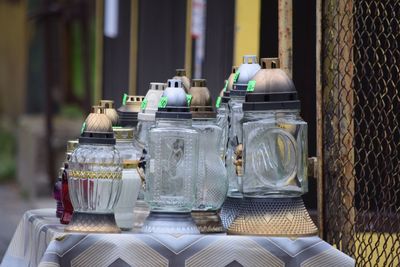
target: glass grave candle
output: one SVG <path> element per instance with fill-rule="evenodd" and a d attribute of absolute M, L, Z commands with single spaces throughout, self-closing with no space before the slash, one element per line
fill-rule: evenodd
<path fill-rule="evenodd" d="M 114 101 L 112 100 L 100 100 L 100 106 L 104 107 L 104 112 L 106 116 L 110 119 L 113 126 L 117 126 L 118 122 L 118 114 L 116 110 L 114 108 Z"/>
<path fill-rule="evenodd" d="M 123 230 L 132 230 L 134 223 L 134 209 L 142 183 L 137 169 L 142 152 L 143 147 L 134 139 L 135 132 L 134 128 L 127 128 L 113 127 L 114 135 L 116 139 L 116 148 L 119 152 L 122 159 L 123 166 L 122 177 L 122 185 L 121 194 L 114 210 L 117 225 Z"/>
<path fill-rule="evenodd" d="M 225 200 L 228 188 L 228 183 L 225 165 L 221 157 L 220 150 L 220 144 L 223 132 L 221 127 L 217 123 L 216 114 L 211 105 L 211 100 L 210 93 L 206 85 L 206 80 L 202 79 L 193 79 L 189 92 L 192 97 L 191 102 L 191 110 L 193 118 L 193 127 L 198 131 L 199 135 L 198 169 L 196 178 L 197 186 L 197 194 L 195 203 L 192 209 L 192 215 L 201 233 L 219 233 L 225 231 L 219 216 L 217 213 Z"/>
<path fill-rule="evenodd" d="M 60 168 L 59 175 L 58 175 L 56 183 L 54 184 L 53 191 L 53 197 L 56 201 L 56 217 L 61 219 L 63 211 L 62 196 L 62 173 L 64 169 L 65 168 Z"/>
<path fill-rule="evenodd" d="M 145 200 L 150 207 L 150 213 L 143 225 L 142 232 L 149 233 L 192 234 L 198 234 L 199 232 L 191 216 L 191 211 L 196 199 L 196 180 L 197 166 L 199 150 L 198 146 L 199 138 L 199 134 L 192 126 L 192 115 L 190 112 L 186 95 L 180 80 L 171 79 L 161 98 L 156 116 L 156 125 L 149 130 L 148 156 L 146 160 L 145 187 Z"/>
<path fill-rule="evenodd" d="M 150 87 L 141 105 L 140 110 L 138 114 L 138 120 L 137 129 L 135 137 L 144 147 L 142 153 L 139 164 L 138 170 L 143 182 L 145 179 L 145 169 L 146 163 L 145 159 L 147 154 L 148 139 L 149 129 L 155 125 L 155 115 L 158 109 L 158 104 L 166 86 L 165 83 L 150 82 Z M 142 228 L 144 221 L 149 214 L 149 207 L 144 200 L 144 189 L 142 185 L 139 194 L 134 211 L 134 226 L 135 230 L 139 230 Z"/>
<path fill-rule="evenodd" d="M 104 114 L 104 107 L 94 106 L 92 111 L 86 119 L 83 125 L 78 147 L 73 151 L 69 161 L 68 176 L 69 193 L 74 210 L 73 216 L 71 222 L 64 230 L 68 232 L 93 232 L 112 233 L 121 232 L 116 224 L 114 214 L 114 209 L 120 195 L 122 182 L 122 163 L 120 155 L 118 151 L 115 147 L 115 140 L 110 119 Z"/>
<path fill-rule="evenodd" d="M 66 158 L 64 164 L 63 170 L 61 175 L 62 187 L 61 195 L 63 208 L 62 217 L 61 215 L 60 222 L 62 224 L 69 224 L 73 214 L 73 207 L 70 199 L 68 181 L 68 175 L 67 170 L 69 166 L 69 162 L 72 152 L 77 148 L 78 144 L 78 140 L 69 140 L 67 143 L 67 147 Z"/>
<path fill-rule="evenodd" d="M 243 131 L 243 148 L 240 152 L 242 159 L 237 163 L 238 173 L 243 166 L 243 184 L 242 191 L 244 198 L 238 215 L 227 231 L 231 234 L 282 236 L 295 237 L 317 235 L 317 229 L 304 206 L 301 195 L 308 191 L 307 184 L 307 124 L 300 116 L 300 104 L 294 84 L 281 69 L 273 68 L 277 65 L 277 59 L 267 59 L 262 62 L 270 68 L 259 71 L 248 84 L 246 99 L 243 105 L 244 116 L 242 121 Z"/>
<path fill-rule="evenodd" d="M 234 164 L 234 160 L 236 157 L 235 152 L 242 141 L 242 134 L 240 122 L 243 116 L 242 105 L 245 100 L 246 90 L 248 81 L 256 74 L 261 67 L 258 63 L 257 56 L 251 55 L 245 55 L 243 58 L 243 63 L 236 71 L 233 80 L 233 87 L 230 91 L 229 112 L 230 126 L 228 135 L 229 141 L 226 156 L 226 162 L 229 185 L 228 196 L 221 210 L 221 218 L 225 227 L 228 228 L 230 224 L 237 215 L 242 197 L 240 190 L 241 188 L 241 175 L 238 175 Z"/>
<path fill-rule="evenodd" d="M 118 116 L 118 126 L 123 127 L 136 127 L 138 122 L 138 114 L 140 110 L 141 105 L 144 98 L 143 96 L 127 95 L 125 93 L 122 102 L 122 106 L 117 110 Z"/>

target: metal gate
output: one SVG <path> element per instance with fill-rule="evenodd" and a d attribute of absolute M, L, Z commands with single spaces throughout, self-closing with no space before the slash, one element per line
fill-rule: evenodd
<path fill-rule="evenodd" d="M 400 266 L 400 76 L 400 0 L 321 0 L 316 2 L 320 9 L 320 79 L 316 81 L 319 85 L 318 121 L 319 125 L 320 189 L 324 192 L 320 196 L 320 212 L 324 238 L 339 249 L 356 259 L 357 266 Z"/>

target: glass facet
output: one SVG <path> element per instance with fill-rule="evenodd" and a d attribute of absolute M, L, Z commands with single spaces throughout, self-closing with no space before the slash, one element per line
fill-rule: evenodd
<path fill-rule="evenodd" d="M 261 197 L 268 195 L 287 196 L 296 196 L 304 194 L 308 191 L 307 173 L 307 123 L 302 120 L 298 111 L 284 110 L 286 111 L 268 112 L 246 112 L 243 119 L 243 136 L 245 145 L 243 151 L 244 172 L 243 183 L 243 192 L 244 196 Z"/>
<path fill-rule="evenodd" d="M 113 145 L 87 144 L 80 144 L 76 150 L 72 153 L 68 170 L 68 182 L 71 201 L 75 211 L 89 213 L 112 213 L 120 195 L 122 182 L 121 177 L 122 168 L 120 155 Z"/>
<path fill-rule="evenodd" d="M 222 135 L 222 129 L 216 123 L 216 119 L 193 119 L 193 126 L 199 133 L 199 149 L 198 162 L 197 185 L 197 195 L 195 204 L 192 209 L 198 211 L 218 210 L 224 202 L 227 193 L 228 185 L 225 166 L 219 151 L 219 146 Z"/>
<path fill-rule="evenodd" d="M 149 204 L 151 211 L 178 212 L 190 212 L 194 203 L 196 194 L 196 177 L 198 157 L 198 140 L 199 136 L 197 132 L 191 125 L 191 120 L 168 119 L 161 119 L 156 121 L 156 126 L 149 131 L 149 146 L 148 157 L 146 161 L 146 183 L 145 200 Z"/>

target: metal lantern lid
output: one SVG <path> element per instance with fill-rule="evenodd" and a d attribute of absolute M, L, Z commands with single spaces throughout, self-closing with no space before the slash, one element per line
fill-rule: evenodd
<path fill-rule="evenodd" d="M 138 114 L 138 119 L 141 120 L 150 121 L 154 121 L 155 119 L 155 114 L 157 111 L 159 102 L 164 90 L 167 84 L 163 83 L 152 82 L 151 84 L 150 82 L 150 88 L 147 93 L 143 101 L 141 106 L 141 110 Z"/>
<path fill-rule="evenodd" d="M 144 98 L 143 96 L 129 95 L 125 95 L 123 101 L 123 105 L 118 109 L 119 121 L 119 126 L 126 127 L 135 127 L 137 124 L 138 118 L 138 114 L 140 110 L 141 105 Z"/>
<path fill-rule="evenodd" d="M 110 120 L 105 113 L 105 108 L 100 106 L 92 106 L 92 112 L 88 116 L 85 121 L 82 127 L 82 132 L 79 138 L 79 144 L 115 144 L 115 140 L 112 128 L 112 124 Z"/>
<path fill-rule="evenodd" d="M 112 100 L 100 100 L 100 106 L 104 107 L 106 116 L 111 120 L 113 126 L 116 126 L 118 122 L 118 114 L 116 110 L 114 108 L 114 101 Z"/>
<path fill-rule="evenodd" d="M 189 91 L 189 93 L 192 97 L 190 104 L 190 109 L 192 113 L 193 119 L 210 118 L 216 118 L 216 113 L 212 106 L 211 96 L 209 90 L 206 86 L 206 79 L 192 79 L 192 86 Z"/>
<path fill-rule="evenodd" d="M 190 101 L 185 92 L 182 86 L 182 81 L 177 79 L 169 79 L 167 83 L 167 87 L 164 91 L 163 95 L 160 100 L 158 107 L 158 111 L 156 113 L 156 119 L 160 118 L 161 119 L 191 119 L 192 115 L 189 108 L 189 103 Z"/>
<path fill-rule="evenodd" d="M 233 87 L 231 91 L 231 96 L 236 95 L 240 96 L 244 96 L 246 94 L 247 84 L 252 78 L 261 68 L 261 67 L 258 63 L 258 61 L 257 56 L 253 55 L 246 55 L 244 56 L 243 57 L 243 62 L 237 70 L 234 75 L 233 82 Z"/>
<path fill-rule="evenodd" d="M 181 80 L 183 87 L 183 88 L 187 94 L 188 90 L 189 92 L 190 86 L 190 80 L 186 75 L 186 70 L 184 69 L 176 69 L 176 73 L 174 77 L 171 79 L 174 79 Z"/>
<path fill-rule="evenodd" d="M 247 92 L 243 108 L 244 111 L 258 111 L 271 110 L 294 109 L 300 109 L 300 103 L 296 89 L 292 81 L 283 70 L 279 69 L 279 59 L 275 58 L 266 58 L 261 60 L 263 67 L 249 82 L 247 88 Z"/>
<path fill-rule="evenodd" d="M 113 127 L 114 136 L 117 142 L 120 141 L 132 141 L 134 136 L 134 130 L 135 129 L 131 128 Z"/>

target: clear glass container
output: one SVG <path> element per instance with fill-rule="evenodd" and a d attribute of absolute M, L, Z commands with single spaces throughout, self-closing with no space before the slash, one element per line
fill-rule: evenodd
<path fill-rule="evenodd" d="M 243 138 L 245 145 L 243 149 L 244 174 L 243 181 L 243 195 L 253 197 L 275 196 L 279 197 L 284 196 L 298 196 L 308 192 L 307 171 L 307 123 L 302 120 L 299 114 L 299 110 L 278 110 L 276 111 L 246 111 L 243 120 Z"/>
<path fill-rule="evenodd" d="M 220 153 L 221 157 L 225 164 L 226 158 L 226 154 L 228 143 L 229 122 L 229 108 L 228 103 L 221 103 L 219 108 L 217 110 L 217 124 L 222 130 L 220 145 Z"/>
<path fill-rule="evenodd" d="M 122 230 L 129 230 L 133 228 L 134 220 L 134 207 L 139 194 L 139 190 L 141 189 L 141 179 L 137 170 L 140 158 L 142 154 L 142 147 L 134 138 L 134 129 L 128 129 L 114 129 L 116 140 L 116 148 L 120 153 L 123 162 L 122 181 L 122 188 L 120 197 L 115 208 L 115 216 L 117 224 Z"/>
<path fill-rule="evenodd" d="M 68 181 L 70 197 L 75 211 L 87 213 L 112 213 L 120 195 L 122 183 L 121 176 L 122 168 L 120 156 L 114 145 L 104 144 L 80 144 L 72 154 L 69 162 L 68 175 Z"/>
<path fill-rule="evenodd" d="M 156 119 L 156 126 L 149 131 L 148 156 L 146 168 L 146 179 L 145 200 L 149 205 L 152 212 L 190 212 L 195 201 L 196 191 L 196 179 L 198 156 L 198 143 L 199 135 L 193 127 L 191 119 Z"/>
<path fill-rule="evenodd" d="M 241 196 L 242 177 L 237 174 L 235 165 L 234 164 L 236 158 L 235 153 L 237 146 L 242 143 L 242 130 L 241 121 L 243 117 L 243 112 L 242 108 L 244 100 L 244 96 L 232 96 L 231 94 L 231 99 L 229 103 L 230 116 L 229 140 L 226 161 L 227 170 L 228 174 L 229 186 L 228 195 L 233 197 L 237 196 Z"/>
<path fill-rule="evenodd" d="M 197 194 L 196 201 L 193 207 L 192 211 L 201 211 L 218 210 L 224 202 L 228 188 L 228 183 L 226 169 L 220 155 L 219 146 L 222 135 L 222 128 L 218 126 L 215 118 L 193 119 L 193 126 L 199 133 L 199 147 L 198 162 L 197 185 Z"/>

